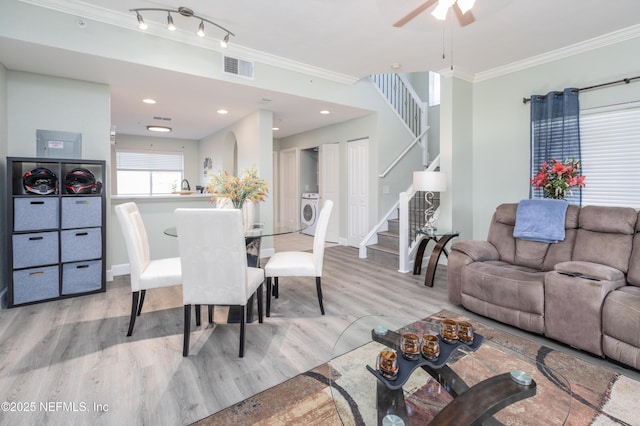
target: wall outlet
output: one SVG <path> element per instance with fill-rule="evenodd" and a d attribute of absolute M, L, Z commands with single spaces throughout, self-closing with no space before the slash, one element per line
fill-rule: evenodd
<path fill-rule="evenodd" d="M 388 185 L 384 185 L 382 188 L 383 192 L 383 194 L 388 194 L 390 193 L 390 189 Z"/>

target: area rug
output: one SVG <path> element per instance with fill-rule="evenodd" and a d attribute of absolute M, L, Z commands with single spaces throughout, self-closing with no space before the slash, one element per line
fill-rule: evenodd
<path fill-rule="evenodd" d="M 565 424 L 578 426 L 589 425 L 640 425 L 640 406 L 636 403 L 640 392 L 640 382 L 618 374 L 604 367 L 598 366 L 523 338 L 493 328 L 480 323 L 474 323 L 476 330 L 488 341 L 492 341 L 526 355 L 562 374 L 570 383 L 570 390 L 559 380 L 545 398 L 545 404 L 565 403 L 570 399 L 571 409 Z M 370 349 L 360 347 L 312 370 L 306 372 L 195 423 L 196 426 L 215 425 L 343 425 L 342 421 L 336 410 L 332 393 L 339 394 L 339 386 L 330 389 L 330 380 L 339 385 L 345 366 L 353 360 L 367 359 Z M 439 393 L 436 381 L 420 381 L 420 377 L 407 398 L 408 409 L 418 412 L 412 419 L 412 424 L 427 424 L 434 414 L 451 400 L 445 392 Z M 528 411 L 506 408 L 494 417 L 501 425 L 538 425 L 559 424 L 566 419 L 550 419 L 542 406 Z M 366 425 L 371 423 L 364 421 L 364 410 L 375 410 L 375 407 L 346 407 L 352 412 L 347 423 Z M 433 316 L 464 319 L 459 315 L 446 311 L 442 311 Z M 501 356 L 486 345 L 486 351 L 479 355 L 487 357 Z M 431 405 L 420 404 L 426 393 L 430 394 Z M 348 395 L 339 395 L 340 404 L 349 405 Z M 469 383 L 473 383 L 473 378 L 469 376 Z"/>

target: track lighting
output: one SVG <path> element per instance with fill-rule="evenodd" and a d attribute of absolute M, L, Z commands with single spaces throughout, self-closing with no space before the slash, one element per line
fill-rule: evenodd
<path fill-rule="evenodd" d="M 200 21 L 196 34 L 201 37 L 205 37 L 204 23 L 206 22 L 220 29 L 226 33 L 225 37 L 220 42 L 221 47 L 226 48 L 229 42 L 230 36 L 235 36 L 235 34 L 218 24 L 212 21 L 197 15 L 191 9 L 184 7 L 179 7 L 177 10 L 157 8 L 146 8 L 130 9 L 129 12 L 135 12 L 138 23 L 138 27 L 142 30 L 146 30 L 148 27 L 140 13 L 142 11 L 156 11 L 167 12 L 167 29 L 174 32 L 176 29 L 171 13 L 178 13 L 184 17 L 200 19 Z"/>
<path fill-rule="evenodd" d="M 224 48 L 226 48 L 228 46 L 229 38 L 230 36 L 228 32 L 227 34 L 224 38 L 220 43 L 220 46 Z"/>
<path fill-rule="evenodd" d="M 144 21 L 142 17 L 139 13 L 137 13 L 137 17 L 138 25 L 139 29 L 144 30 L 145 30 L 149 27 L 148 26 Z"/>

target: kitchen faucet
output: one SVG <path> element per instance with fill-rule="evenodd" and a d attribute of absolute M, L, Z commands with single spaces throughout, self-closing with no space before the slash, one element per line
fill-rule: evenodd
<path fill-rule="evenodd" d="M 181 190 L 186 191 L 190 191 L 190 185 L 187 179 L 183 179 L 181 183 Z"/>

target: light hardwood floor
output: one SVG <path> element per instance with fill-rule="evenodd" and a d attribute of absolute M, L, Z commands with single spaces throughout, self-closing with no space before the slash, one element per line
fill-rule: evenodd
<path fill-rule="evenodd" d="M 214 325 L 205 325 L 192 331 L 190 357 L 182 358 L 183 314 L 180 287 L 148 291 L 143 313 L 137 320 L 133 336 L 126 338 L 130 300 L 128 276 L 117 277 L 105 293 L 0 311 L 0 397 L 8 403 L 0 414 L 0 424 L 111 425 L 155 424 L 170 425 L 189 424 L 327 361 L 337 336 L 351 322 L 362 315 L 375 314 L 421 318 L 442 309 L 449 309 L 479 318 L 449 303 L 446 294 L 446 268 L 439 267 L 434 288 L 423 287 L 424 275 L 403 274 L 365 259 L 359 259 L 356 248 L 336 246 L 326 249 L 323 285 L 326 316 L 320 315 L 313 279 L 280 279 L 280 298 L 272 301 L 272 316 L 262 324 L 247 324 L 245 358 L 238 358 L 239 325 L 225 323 L 227 308 L 216 307 Z M 639 373 L 533 335 L 483 319 L 487 323 L 530 338 L 597 363 L 602 363 L 639 381 Z M 275 239 L 276 252 L 291 249 L 311 249 L 312 236 L 294 235 Z"/>

